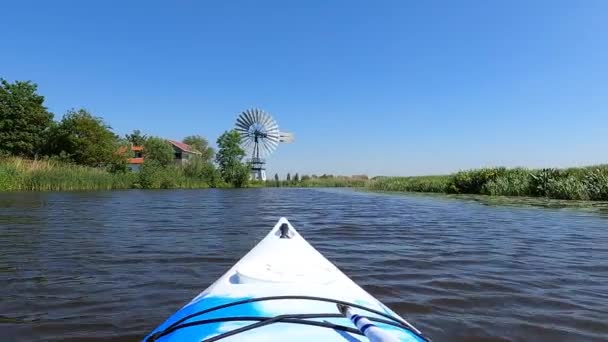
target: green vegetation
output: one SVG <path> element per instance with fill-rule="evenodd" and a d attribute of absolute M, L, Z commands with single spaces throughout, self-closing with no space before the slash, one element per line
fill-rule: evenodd
<path fill-rule="evenodd" d="M 121 163 L 120 156 L 117 152 L 120 143 L 117 136 L 112 132 L 110 127 L 104 123 L 102 119 L 94 116 L 89 112 L 83 109 L 71 110 L 67 112 L 59 123 L 50 126 L 48 136 L 44 150 L 47 155 L 54 155 L 61 156 L 61 159 L 81 165 L 97 167 Z"/>
<path fill-rule="evenodd" d="M 217 139 L 218 151 L 216 157 L 216 161 L 219 167 L 220 173 L 222 178 L 226 183 L 231 184 L 235 187 L 246 187 L 249 179 L 249 165 L 242 162 L 246 152 L 240 147 L 240 134 L 234 130 L 223 132 L 223 134 Z"/>
<path fill-rule="evenodd" d="M 434 192 L 443 193 L 447 192 L 449 180 L 449 176 L 421 176 L 417 177 L 378 177 L 368 182 L 366 185 L 370 190 L 389 191 L 416 192 Z"/>
<path fill-rule="evenodd" d="M 203 137 L 199 135 L 192 135 L 184 138 L 182 141 L 197 150 L 201 152 L 201 157 L 202 161 L 207 162 L 212 162 L 215 152 L 212 147 L 208 146 L 208 141 Z"/>
<path fill-rule="evenodd" d="M 608 165 L 562 169 L 486 168 L 474 170 L 461 171 L 451 175 L 441 176 L 411 177 L 379 177 L 369 182 L 366 186 L 370 190 L 416 192 L 433 192 L 459 194 L 478 194 L 496 196 L 518 196 L 541 197 L 571 200 L 608 200 Z"/>
<path fill-rule="evenodd" d="M 286 180 L 280 180 L 278 174 L 275 173 L 274 180 L 267 180 L 265 185 L 268 187 L 301 187 L 305 188 L 314 187 L 346 187 L 361 188 L 366 187 L 369 179 L 365 176 L 356 176 L 350 177 L 342 176 L 324 175 L 320 176 L 312 175 L 313 176 L 304 175 L 301 177 L 296 173 L 292 178 L 290 174 L 287 174 Z"/>
<path fill-rule="evenodd" d="M 133 189 L 205 188 L 212 186 L 225 186 L 222 182 L 210 182 L 207 174 L 199 175 L 188 174 L 188 169 L 177 166 L 162 167 L 155 163 L 145 164 L 140 173 L 124 172 L 111 172 L 102 168 L 97 168 L 67 163 L 51 159 L 43 160 L 29 160 L 16 157 L 0 158 L 0 191 L 59 191 L 92 190 Z"/>
<path fill-rule="evenodd" d="M 144 188 L 148 189 L 165 188 L 196 188 L 226 185 L 220 178 L 212 160 L 214 152 L 203 137 L 194 135 L 185 138 L 184 142 L 196 149 L 200 149 L 201 155 L 191 154 L 183 165 L 174 163 L 175 155 L 174 149 L 165 139 L 147 136 L 136 130 L 120 139 L 101 118 L 84 109 L 69 109 L 59 122 L 53 121 L 53 113 L 48 112 L 44 104 L 44 97 L 38 94 L 36 83 L 17 81 L 13 83 L 0 79 L 0 191 L 13 190 L 80 190 Z M 134 157 L 131 146 L 143 146 L 144 162 L 139 173 L 128 172 L 128 159 Z"/>
<path fill-rule="evenodd" d="M 140 130 L 134 130 L 133 133 L 125 135 L 125 141 L 135 146 L 143 146 L 147 140 L 147 136 L 144 134 L 142 134 Z"/>
<path fill-rule="evenodd" d="M 132 188 L 137 179 L 137 175 L 130 173 L 111 173 L 103 169 L 65 163 L 54 160 L 40 160 L 36 161 L 28 160 L 17 157 L 0 159 L 0 190 L 5 191 L 57 191 L 125 189 Z"/>
<path fill-rule="evenodd" d="M 566 200 L 577 200 L 608 201 L 608 165 L 590 166 L 590 167 L 559 169 L 491 168 L 462 171 L 449 175 L 404 177 L 377 177 L 370 179 L 364 176 L 345 177 L 332 175 L 292 177 L 288 173 L 285 180 L 280 180 L 279 175 L 275 174 L 274 179 L 266 182 L 266 187 L 355 187 L 375 191 L 414 192 L 487 195 L 494 196 L 516 196 L 539 197 Z"/>
<path fill-rule="evenodd" d="M 174 163 L 175 156 L 173 148 L 166 140 L 158 137 L 149 137 L 137 130 L 120 139 L 101 118 L 84 109 L 68 110 L 59 122 L 52 121 L 54 116 L 44 105 L 44 97 L 38 94 L 36 83 L 16 81 L 12 83 L 0 78 L 0 191 L 13 190 L 78 190 L 142 188 L 147 189 L 170 188 L 239 187 L 355 187 L 378 191 L 422 192 L 459 194 L 478 194 L 496 196 L 524 196 L 571 200 L 608 201 L 608 165 L 562 169 L 487 168 L 457 172 L 453 175 L 413 177 L 377 177 L 370 180 L 365 176 L 346 177 L 329 175 L 312 176 L 287 173 L 285 180 L 281 180 L 278 174 L 266 182 L 249 182 L 249 167 L 243 160 L 245 153 L 240 145 L 240 134 L 235 131 L 227 131 L 216 140 L 219 150 L 216 155 L 205 138 L 198 135 L 187 136 L 182 141 L 202 153 L 192 154 L 182 164 Z M 143 146 L 144 162 L 139 173 L 132 173 L 127 170 L 127 160 L 134 156 L 130 146 Z"/>
<path fill-rule="evenodd" d="M 30 82 L 21 82 L 17 81 L 12 84 L 0 78 L 0 154 L 21 156 L 29 158 L 32 158 L 39 154 L 44 145 L 47 133 L 49 128 L 52 123 L 53 114 L 47 111 L 46 107 L 43 107 L 44 97 L 37 94 L 37 86 Z"/>
<path fill-rule="evenodd" d="M 163 139 L 158 137 L 150 137 L 143 144 L 145 152 L 145 161 L 144 168 L 148 164 L 153 164 L 154 167 L 167 167 L 173 163 L 174 157 L 174 151 L 172 147 Z"/>

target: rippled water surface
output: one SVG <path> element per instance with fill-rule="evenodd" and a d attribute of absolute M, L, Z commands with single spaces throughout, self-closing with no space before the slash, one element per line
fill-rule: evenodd
<path fill-rule="evenodd" d="M 302 235 L 355 281 L 410 321 L 436 341 L 595 341 L 608 340 L 608 215 L 581 211 L 505 206 L 489 206 L 474 202 L 436 197 L 376 194 L 339 190 L 275 189 L 251 189 L 243 190 L 137 191 L 62 193 L 0 193 L 0 329 L 3 341 L 58 340 L 136 341 L 215 280 L 262 238 L 280 216 L 287 216 Z"/>

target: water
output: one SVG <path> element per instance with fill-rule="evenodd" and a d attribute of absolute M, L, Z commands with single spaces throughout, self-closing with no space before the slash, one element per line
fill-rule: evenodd
<path fill-rule="evenodd" d="M 263 237 L 280 216 L 287 216 L 297 229 L 318 249 L 354 280 L 437 341 L 606 341 L 608 334 L 608 215 L 579 211 L 506 206 L 488 206 L 476 202 L 437 197 L 375 194 L 341 190 L 273 189 L 240 190 L 132 191 L 64 193 L 0 193 L 0 329 L 3 341 L 58 340 L 81 341 L 136 341 L 216 279 Z"/>

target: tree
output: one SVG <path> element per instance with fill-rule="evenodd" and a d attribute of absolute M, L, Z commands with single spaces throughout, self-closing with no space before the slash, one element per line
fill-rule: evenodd
<path fill-rule="evenodd" d="M 218 139 L 217 144 L 219 149 L 216 155 L 216 161 L 219 166 L 220 173 L 224 181 L 231 184 L 236 187 L 241 187 L 246 185 L 249 177 L 249 166 L 242 162 L 245 152 L 240 145 L 240 134 L 234 130 L 224 132 Z"/>
<path fill-rule="evenodd" d="M 289 182 L 291 179 L 290 173 L 287 173 L 286 180 Z"/>
<path fill-rule="evenodd" d="M 211 162 L 204 161 L 198 156 L 188 161 L 189 162 L 183 167 L 184 173 L 187 177 L 197 178 L 205 181 L 208 185 L 212 187 L 216 187 L 218 183 L 220 176 L 217 169 L 215 167 Z"/>
<path fill-rule="evenodd" d="M 182 142 L 189 145 L 200 152 L 201 152 L 201 157 L 204 162 L 211 162 L 215 153 L 212 147 L 208 146 L 208 141 L 203 137 L 199 135 L 193 135 L 183 138 Z"/>
<path fill-rule="evenodd" d="M 123 157 L 117 153 L 118 147 L 118 137 L 114 134 L 109 126 L 105 124 L 101 118 L 94 116 L 84 108 L 77 110 L 71 110 L 66 113 L 58 124 L 51 128 L 49 135 L 48 149 L 51 154 L 61 155 L 78 164 L 97 167 L 100 166 L 107 166 L 117 162 Z"/>
<path fill-rule="evenodd" d="M 127 134 L 125 135 L 125 139 L 133 145 L 136 146 L 143 146 L 147 140 L 147 136 L 145 134 L 141 134 L 141 131 L 136 129 L 131 134 Z"/>
<path fill-rule="evenodd" d="M 300 180 L 299 174 L 297 172 L 294 176 L 294 180 L 295 182 L 299 182 Z"/>
<path fill-rule="evenodd" d="M 53 114 L 47 111 L 47 108 L 43 106 L 44 97 L 37 94 L 37 85 L 28 81 L 27 82 L 17 81 L 12 84 L 5 80 L 0 78 L 0 152 L 27 157 L 33 157 L 40 153 L 46 139 L 46 135 L 52 123 Z"/>
<path fill-rule="evenodd" d="M 280 182 L 278 173 L 275 173 L 274 180 L 275 178 L 275 182 L 277 187 L 280 186 Z"/>
<path fill-rule="evenodd" d="M 155 163 L 162 167 L 166 167 L 172 163 L 174 159 L 174 151 L 170 144 L 164 139 L 157 137 L 148 137 L 144 145 L 144 163 Z"/>

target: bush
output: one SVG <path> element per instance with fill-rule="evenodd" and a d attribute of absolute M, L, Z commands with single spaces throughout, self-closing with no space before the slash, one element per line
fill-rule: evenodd
<path fill-rule="evenodd" d="M 383 177 L 377 178 L 368 183 L 368 187 L 374 190 L 387 191 L 397 191 L 420 192 L 446 192 L 448 184 L 448 176 L 424 176 L 422 177 Z"/>
<path fill-rule="evenodd" d="M 529 195 L 530 183 L 530 172 L 521 168 L 515 168 L 517 169 L 505 170 L 493 179 L 488 180 L 482 187 L 481 193 L 483 194 L 497 196 L 524 196 Z"/>
<path fill-rule="evenodd" d="M 608 166 L 600 167 L 590 168 L 587 174 L 585 174 L 583 178 L 583 182 L 586 188 L 588 197 L 591 200 L 608 200 Z"/>
<path fill-rule="evenodd" d="M 496 179 L 498 177 L 505 174 L 506 170 L 505 168 L 483 168 L 483 169 L 463 171 L 458 172 L 450 177 L 447 190 L 452 193 L 475 194 L 480 194 L 485 184 Z"/>

